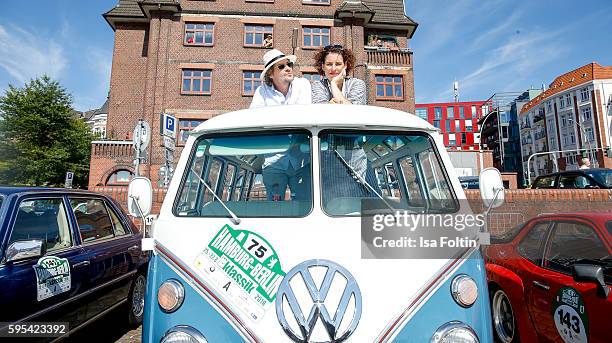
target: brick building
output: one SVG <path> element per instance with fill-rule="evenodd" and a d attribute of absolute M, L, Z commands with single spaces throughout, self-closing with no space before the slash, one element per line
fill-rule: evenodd
<path fill-rule="evenodd" d="M 440 130 L 444 138 L 444 144 L 449 148 L 453 150 L 480 150 L 480 143 L 478 121 L 483 115 L 488 113 L 489 107 L 487 101 L 474 101 L 472 102 L 458 102 L 438 103 L 416 104 L 415 114 L 431 123 Z"/>
<path fill-rule="evenodd" d="M 106 135 L 108 140 L 93 142 L 89 186 L 102 191 L 108 187 L 124 186 L 134 172 L 131 133 L 140 118 L 151 124 L 152 136 L 145 163 L 141 165 L 140 173 L 159 183 L 161 166 L 164 162 L 162 142 L 159 133 L 160 113 L 171 113 L 178 119 L 177 158 L 190 130 L 206 119 L 223 113 L 248 107 L 263 68 L 262 56 L 270 47 L 297 55 L 297 72 L 312 80 L 319 78 L 311 61 L 317 49 L 329 44 L 340 44 L 353 50 L 357 59 L 354 76 L 365 80 L 368 87 L 368 104 L 414 112 L 413 56 L 408 46 L 418 24 L 404 15 L 403 0 L 374 0 L 352 1 L 328 0 L 218 0 L 214 1 L 160 0 L 120 0 L 117 6 L 103 15 L 115 33 Z"/>
<path fill-rule="evenodd" d="M 529 169 L 531 181 L 536 176 L 559 170 L 576 170 L 583 155 L 589 157 L 593 167 L 612 168 L 612 158 L 606 156 L 606 152 L 612 145 L 612 66 L 602 66 L 594 62 L 561 75 L 554 80 L 544 92 L 524 105 L 520 111 L 519 118 L 521 133 L 521 147 L 523 168 L 526 176 Z M 563 151 L 555 154 L 548 152 Z M 529 159 L 529 168 L 526 167 Z M 538 153 L 543 154 L 531 156 Z"/>

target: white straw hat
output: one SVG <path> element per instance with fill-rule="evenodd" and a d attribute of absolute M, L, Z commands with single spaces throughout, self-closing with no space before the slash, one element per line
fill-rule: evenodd
<path fill-rule="evenodd" d="M 264 68 L 260 76 L 261 79 L 263 80 L 268 70 L 276 63 L 284 59 L 287 59 L 293 63 L 297 62 L 296 61 L 296 55 L 286 55 L 277 49 L 272 49 L 264 54 L 263 59 L 264 64 Z"/>

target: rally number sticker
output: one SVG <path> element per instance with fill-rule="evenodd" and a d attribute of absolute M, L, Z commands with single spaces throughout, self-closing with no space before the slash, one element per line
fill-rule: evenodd
<path fill-rule="evenodd" d="M 262 237 L 256 233 L 245 230 L 235 230 L 226 224 L 213 238 L 206 248 L 197 256 L 194 264 L 197 271 L 209 281 L 237 307 L 247 314 L 253 321 L 259 321 L 274 301 L 279 284 L 286 273 L 282 270 L 278 256 L 270 244 Z"/>
<path fill-rule="evenodd" d="M 67 259 L 54 256 L 47 256 L 39 259 L 36 265 L 33 266 L 36 275 L 37 283 L 37 300 L 41 301 L 61 293 L 69 291 L 71 287 L 71 279 L 70 266 Z"/>
<path fill-rule="evenodd" d="M 567 343 L 588 343 L 588 318 L 584 302 L 578 291 L 571 287 L 563 287 L 558 292 L 553 302 L 553 317 L 556 329 L 563 340 Z"/>

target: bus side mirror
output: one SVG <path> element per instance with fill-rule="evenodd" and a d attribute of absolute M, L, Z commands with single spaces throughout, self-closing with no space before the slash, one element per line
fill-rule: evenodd
<path fill-rule="evenodd" d="M 148 178 L 142 177 L 135 177 L 129 182 L 128 193 L 128 210 L 131 216 L 140 218 L 144 221 L 146 216 L 151 212 L 152 204 L 152 198 L 153 194 L 151 182 Z"/>
<path fill-rule="evenodd" d="M 504 188 L 501 174 L 498 169 L 491 167 L 482 170 L 479 176 L 479 184 L 480 194 L 485 207 L 489 209 L 501 206 L 504 202 Z"/>

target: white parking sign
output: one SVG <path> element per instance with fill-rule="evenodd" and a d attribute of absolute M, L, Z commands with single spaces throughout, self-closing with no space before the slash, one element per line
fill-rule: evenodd
<path fill-rule="evenodd" d="M 176 133 L 176 118 L 170 114 L 164 113 L 162 113 L 162 124 L 161 126 L 162 130 L 161 134 L 164 136 L 175 137 Z"/>

